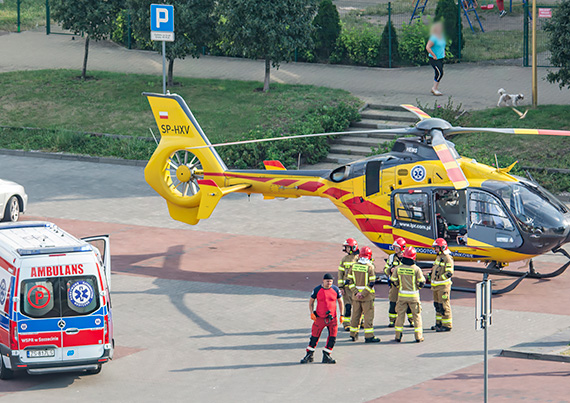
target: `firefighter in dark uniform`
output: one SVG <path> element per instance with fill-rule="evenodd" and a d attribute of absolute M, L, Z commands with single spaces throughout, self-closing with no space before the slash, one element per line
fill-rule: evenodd
<path fill-rule="evenodd" d="M 380 339 L 374 336 L 373 320 L 374 318 L 374 305 L 375 293 L 374 286 L 376 277 L 374 264 L 372 262 L 372 250 L 368 247 L 363 247 L 360 251 L 358 261 L 352 265 L 348 277 L 350 280 L 349 289 L 352 294 L 352 313 L 350 329 L 350 336 L 353 342 L 357 340 L 361 315 L 363 315 L 364 323 L 365 343 L 375 343 L 380 342 Z"/>
<path fill-rule="evenodd" d="M 395 325 L 395 341 L 400 342 L 402 338 L 404 321 L 407 309 L 410 308 L 412 313 L 412 317 L 416 342 L 424 342 L 423 333 L 421 311 L 421 306 L 419 290 L 425 285 L 426 280 L 420 268 L 415 264 L 416 254 L 415 248 L 410 246 L 405 248 L 402 258 L 402 264 L 398 266 L 391 280 L 399 289 L 398 300 L 396 310 L 398 314 Z"/>
<path fill-rule="evenodd" d="M 345 305 L 343 326 L 345 331 L 350 330 L 351 312 L 351 305 L 352 301 L 351 294 L 348 287 L 349 283 L 348 277 L 349 270 L 352 265 L 358 258 L 359 253 L 357 240 L 349 237 L 343 244 L 343 250 L 346 254 L 341 261 L 338 270 L 338 285 L 344 300 Z"/>
<path fill-rule="evenodd" d="M 322 284 L 316 287 L 312 292 L 309 303 L 310 315 L 313 322 L 309 344 L 307 348 L 305 357 L 301 360 L 301 364 L 312 362 L 314 361 L 314 353 L 321 334 L 325 327 L 328 329 L 328 335 L 327 342 L 323 351 L 322 363 L 335 364 L 336 362 L 331 356 L 332 351 L 336 341 L 339 318 L 342 323 L 344 304 L 342 296 L 338 287 L 333 284 L 333 275 L 326 273 L 323 278 Z M 340 314 L 340 319 L 337 315 L 337 303 Z M 315 310 L 315 300 L 318 304 Z"/>
<path fill-rule="evenodd" d="M 393 284 L 389 280 L 396 269 L 399 264 L 400 266 L 403 250 L 405 249 L 406 243 L 404 239 L 400 237 L 394 241 L 393 246 L 394 254 L 390 255 L 384 268 L 384 274 L 388 277 L 389 287 L 389 327 L 394 327 L 397 315 L 396 312 L 396 305 L 398 297 L 398 288 Z M 407 314 L 409 322 L 413 327 L 411 310 L 410 312 L 409 308 Z"/>
<path fill-rule="evenodd" d="M 454 272 L 454 262 L 446 241 L 442 238 L 438 238 L 434 241 L 433 246 L 437 254 L 437 256 L 434 262 L 430 276 L 436 314 L 436 324 L 431 329 L 440 332 L 444 332 L 451 331 L 452 327 L 452 315 L 450 301 L 450 295 L 452 283 L 451 278 Z"/>

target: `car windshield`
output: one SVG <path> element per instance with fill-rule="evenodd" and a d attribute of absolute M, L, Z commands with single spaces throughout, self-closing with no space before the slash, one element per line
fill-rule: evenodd
<path fill-rule="evenodd" d="M 97 283 L 95 276 L 74 276 L 72 277 L 58 277 L 27 280 L 22 281 L 20 301 L 22 300 L 20 310 L 25 315 L 34 318 L 41 318 L 64 317 L 87 315 L 96 311 L 99 307 L 99 293 Z"/>
<path fill-rule="evenodd" d="M 530 233 L 538 233 L 563 234 L 567 225 L 563 214 L 569 210 L 551 194 L 543 188 L 537 185 L 522 181 L 518 183 L 497 181 L 487 181 L 483 183 L 483 187 L 491 191 L 503 199 L 506 205 L 510 210 L 523 230 Z"/>

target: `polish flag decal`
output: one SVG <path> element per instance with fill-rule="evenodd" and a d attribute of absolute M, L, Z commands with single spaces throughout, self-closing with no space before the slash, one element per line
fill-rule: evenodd
<path fill-rule="evenodd" d="M 159 115 L 160 119 L 168 119 L 168 112 L 159 112 Z"/>

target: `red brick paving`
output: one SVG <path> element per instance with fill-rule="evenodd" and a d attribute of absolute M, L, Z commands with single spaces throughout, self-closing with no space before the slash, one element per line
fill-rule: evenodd
<path fill-rule="evenodd" d="M 494 403 L 509 402 L 570 402 L 570 363 L 539 361 L 499 357 L 489 360 L 489 401 Z M 378 403 L 391 402 L 419 401 L 427 403 L 434 402 L 440 403 L 453 402 L 483 402 L 483 363 L 474 365 L 416 385 L 385 396 L 373 401 Z"/>
<path fill-rule="evenodd" d="M 147 276 L 178 280 L 197 281 L 259 287 L 310 291 L 325 271 L 335 273 L 342 254 L 339 245 L 333 243 L 196 231 L 72 220 L 52 219 L 56 224 L 78 236 L 84 236 L 103 233 L 112 234 L 113 271 L 119 273 Z M 570 297 L 570 271 L 561 276 L 547 280 L 526 279 L 512 292 L 494 297 L 493 308 L 565 315 L 569 315 Z M 473 287 L 475 283 L 481 280 L 481 275 L 457 272 L 454 285 Z M 453 292 L 453 303 L 465 306 L 473 306 L 473 293 Z M 536 265 L 538 270 L 546 272 L 554 271 L 559 265 L 547 262 Z M 502 287 L 515 279 L 494 277 L 497 281 L 496 289 Z M 422 300 L 432 301 L 431 290 L 423 289 Z M 387 290 L 384 284 L 377 287 L 377 296 L 383 297 Z M 377 262 L 383 262 L 384 253 L 380 251 L 376 252 Z M 382 263 L 377 265 L 377 271 L 381 271 Z"/>

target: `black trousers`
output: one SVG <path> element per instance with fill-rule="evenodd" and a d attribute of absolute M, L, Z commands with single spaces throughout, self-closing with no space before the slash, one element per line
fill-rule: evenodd
<path fill-rule="evenodd" d="M 443 60 L 440 59 L 436 60 L 432 59 L 434 58 L 429 57 L 429 63 L 432 67 L 434 70 L 434 81 L 439 82 L 440 82 L 442 77 L 443 77 L 444 72 L 443 67 Z"/>

